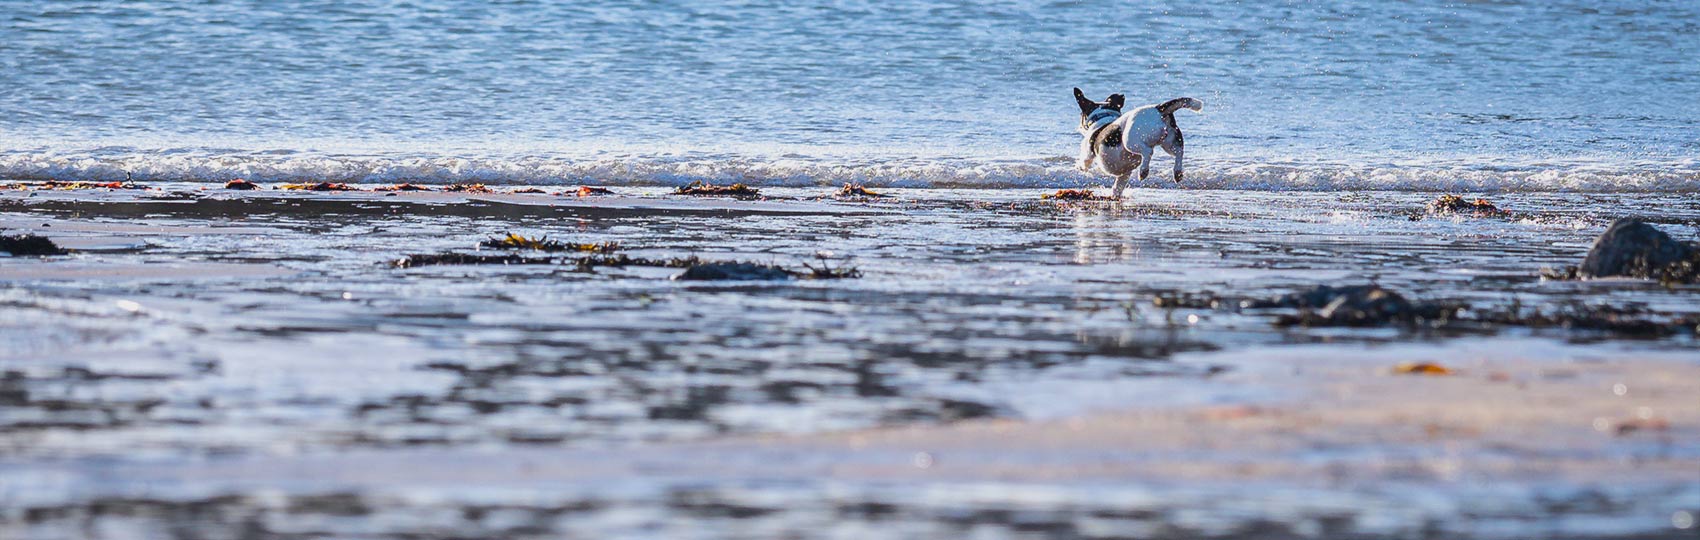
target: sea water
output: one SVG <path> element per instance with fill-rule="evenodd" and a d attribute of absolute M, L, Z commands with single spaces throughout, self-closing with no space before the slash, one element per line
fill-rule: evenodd
<path fill-rule="evenodd" d="M 142 3 L 0 1 L 0 177 L 12 179 L 298 180 L 670 185 L 700 180 L 809 187 L 854 182 L 912 187 L 1076 187 L 1098 180 L 1073 169 L 1077 114 L 1069 89 L 1078 85 L 1094 98 L 1122 92 L 1135 105 L 1188 95 L 1203 100 L 1204 111 L 1178 113 L 1189 145 L 1187 188 L 1677 192 L 1700 190 L 1700 3 L 1686 1 L 1272 2 L 1194 1 L 1104 5 L 1062 1 L 944 2 L 454 2 L 450 1 L 202 2 L 168 0 Z M 1144 186 L 1172 186 L 1161 174 Z"/>

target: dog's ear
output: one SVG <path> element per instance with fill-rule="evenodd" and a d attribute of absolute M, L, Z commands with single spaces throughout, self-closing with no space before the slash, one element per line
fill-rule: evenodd
<path fill-rule="evenodd" d="M 1108 107 L 1119 110 L 1123 107 L 1125 101 L 1125 96 L 1121 94 L 1113 94 L 1108 97 Z"/>
<path fill-rule="evenodd" d="M 1073 89 L 1073 93 L 1079 107 L 1083 113 L 1088 112 L 1096 108 L 1097 104 L 1090 99 L 1086 98 L 1082 90 L 1077 87 Z"/>

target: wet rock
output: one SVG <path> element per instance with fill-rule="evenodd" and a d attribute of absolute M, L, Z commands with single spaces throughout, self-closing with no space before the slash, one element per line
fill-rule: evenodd
<path fill-rule="evenodd" d="M 0 251 L 16 256 L 65 255 L 66 251 L 46 237 L 30 234 L 6 235 L 0 236 Z"/>
<path fill-rule="evenodd" d="M 1490 201 L 1484 198 L 1480 198 L 1470 201 L 1458 195 L 1448 194 L 1439 197 L 1428 205 L 1428 209 L 1431 213 L 1440 214 L 1457 214 L 1472 215 L 1480 217 L 1490 217 L 1509 216 L 1510 212 L 1500 208 Z"/>
<path fill-rule="evenodd" d="M 1700 245 L 1676 240 L 1658 229 L 1635 218 L 1624 218 L 1616 221 L 1599 236 L 1575 273 L 1576 277 L 1582 279 L 1609 277 L 1626 277 L 1658 280 L 1662 282 L 1689 283 L 1700 282 Z"/>
<path fill-rule="evenodd" d="M 259 186 L 249 181 L 242 179 L 235 179 L 228 182 L 224 185 L 224 189 L 235 190 L 254 190 L 259 189 Z"/>
<path fill-rule="evenodd" d="M 707 263 L 690 266 L 682 273 L 673 278 L 679 280 L 757 281 L 772 280 L 788 280 L 795 277 L 794 273 L 779 267 L 753 263 Z"/>

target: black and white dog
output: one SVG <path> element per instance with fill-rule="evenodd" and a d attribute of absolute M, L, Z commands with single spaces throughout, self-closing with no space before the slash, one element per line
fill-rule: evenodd
<path fill-rule="evenodd" d="M 1174 157 L 1174 181 L 1182 181 L 1184 144 L 1183 136 L 1173 117 L 1173 112 L 1184 107 L 1198 112 L 1202 107 L 1201 101 L 1188 97 L 1173 99 L 1157 105 L 1148 105 L 1123 113 L 1125 98 L 1122 94 L 1112 94 L 1103 103 L 1089 100 L 1079 88 L 1074 88 L 1074 95 L 1081 111 L 1079 130 L 1083 137 L 1078 165 L 1080 170 L 1090 172 L 1096 169 L 1115 177 L 1113 196 L 1119 200 L 1134 168 L 1138 168 L 1141 181 L 1147 178 L 1154 148 L 1159 146 Z"/>

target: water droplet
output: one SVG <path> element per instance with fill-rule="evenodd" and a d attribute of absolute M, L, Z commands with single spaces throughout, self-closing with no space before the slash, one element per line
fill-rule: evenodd
<path fill-rule="evenodd" d="M 1617 383 L 1613 385 L 1612 390 L 1613 393 L 1618 396 L 1623 396 L 1627 394 L 1628 388 L 1625 384 L 1621 383 Z"/>
<path fill-rule="evenodd" d="M 935 463 L 935 458 L 929 452 L 916 452 L 912 459 L 914 466 L 921 469 L 930 469 Z"/>
<path fill-rule="evenodd" d="M 1684 510 L 1674 511 L 1671 517 L 1672 526 L 1678 529 L 1688 529 L 1694 527 L 1696 522 L 1694 513 Z"/>

